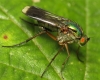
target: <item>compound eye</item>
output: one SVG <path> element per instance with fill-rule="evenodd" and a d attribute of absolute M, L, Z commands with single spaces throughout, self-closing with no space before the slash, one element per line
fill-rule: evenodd
<path fill-rule="evenodd" d="M 82 44 L 82 46 L 86 44 L 90 38 L 88 38 L 85 36 L 81 37 L 81 38 L 79 42 L 81 46 Z"/>
<path fill-rule="evenodd" d="M 84 43 L 86 41 L 84 37 L 83 36 L 80 40 L 80 43 Z"/>

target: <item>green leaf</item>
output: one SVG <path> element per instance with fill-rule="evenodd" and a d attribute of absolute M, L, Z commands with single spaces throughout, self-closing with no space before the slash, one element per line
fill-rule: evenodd
<path fill-rule="evenodd" d="M 31 25 L 20 20 L 20 17 L 25 19 L 26 20 L 31 20 L 25 16 L 22 12 L 22 10 L 25 6 L 29 5 L 33 5 L 44 9 L 55 14 L 59 15 L 72 20 L 80 24 L 84 31 L 84 34 L 88 35 L 91 39 L 87 44 L 87 45 L 81 48 L 79 52 L 79 55 L 82 60 L 84 60 L 85 63 L 80 62 L 77 58 L 76 53 L 77 47 L 73 45 L 70 45 L 69 48 L 70 53 L 70 57 L 62 73 L 64 80 L 100 80 L 100 67 L 99 69 L 100 63 L 99 55 L 100 49 L 100 36 L 99 38 L 100 32 L 99 28 L 100 24 L 100 12 L 99 5 L 100 1 L 98 0 L 93 1 L 89 0 L 51 0 L 53 1 L 47 0 L 26 0 L 22 1 L 18 0 L 9 0 L 11 1 L 4 0 L 0 0 L 0 80 L 50 80 L 63 80 L 61 75 L 60 72 L 62 64 L 66 58 L 67 54 L 66 49 L 63 49 L 53 62 L 48 68 L 48 69 L 44 75 L 43 78 L 40 77 L 42 73 L 51 60 L 52 58 L 57 52 L 61 46 L 55 41 L 45 34 L 42 35 L 25 44 L 22 46 L 10 48 L 4 47 L 1 46 L 6 45 L 11 45 L 22 42 L 32 36 L 33 36 L 39 32 L 38 28 Z"/>

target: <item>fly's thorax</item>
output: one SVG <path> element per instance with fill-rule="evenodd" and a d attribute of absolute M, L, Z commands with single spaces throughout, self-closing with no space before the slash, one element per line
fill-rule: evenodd
<path fill-rule="evenodd" d="M 66 43 L 70 44 L 74 42 L 78 42 L 78 39 L 76 38 L 81 38 L 81 37 L 83 33 L 82 29 L 79 27 L 79 25 L 71 21 L 69 21 L 64 23 L 66 24 L 59 29 L 57 38 L 59 42 L 59 44 Z"/>

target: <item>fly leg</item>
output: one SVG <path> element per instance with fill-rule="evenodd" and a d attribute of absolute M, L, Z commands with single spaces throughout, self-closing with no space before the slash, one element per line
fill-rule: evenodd
<path fill-rule="evenodd" d="M 62 65 L 61 71 L 61 75 L 63 79 L 64 79 L 62 75 L 62 72 L 65 66 L 65 65 L 69 58 L 70 54 L 68 49 L 68 45 L 66 43 L 69 41 L 65 42 L 60 45 L 64 46 L 62 48 L 65 46 L 66 49 L 68 54 L 67 58 L 65 60 Z M 49 35 L 53 40 L 57 41 L 57 38 L 50 33 L 48 32 L 46 32 L 48 36 Z M 59 52 L 54 56 L 54 58 L 52 58 L 52 59 L 48 66 L 47 67 L 50 65 L 55 58 L 61 50 L 57 51 Z M 46 68 L 42 75 L 43 77 L 44 72 L 45 74 Z"/>
<path fill-rule="evenodd" d="M 46 32 L 44 31 L 42 31 L 40 32 L 34 36 L 29 38 L 26 40 L 17 44 L 16 44 L 9 46 L 1 46 L 4 47 L 11 47 L 20 46 L 28 42 L 34 38 L 35 38 L 40 35 Z"/>
<path fill-rule="evenodd" d="M 43 72 L 41 76 L 41 78 L 42 78 L 44 74 L 47 70 L 48 68 L 54 60 L 56 57 L 60 52 L 63 48 L 65 46 L 62 46 L 55 55 L 51 60 Z"/>
<path fill-rule="evenodd" d="M 85 62 L 79 58 L 79 53 L 78 55 L 80 47 L 81 46 L 79 46 L 76 53 L 77 55 L 78 60 L 83 63 Z"/>
<path fill-rule="evenodd" d="M 47 31 L 46 30 L 47 35 L 51 37 L 53 40 L 57 41 L 57 38 Z"/>
<path fill-rule="evenodd" d="M 68 46 L 69 45 L 65 44 L 64 45 L 67 51 L 68 56 L 67 57 L 65 60 L 62 65 L 61 71 L 61 75 L 63 79 L 64 79 L 62 75 L 62 72 L 65 66 L 65 65 L 67 62 L 70 56 L 69 49 L 68 51 Z"/>
<path fill-rule="evenodd" d="M 65 46 L 63 45 L 54 56 L 49 63 L 43 72 L 41 76 L 41 78 L 42 78 L 44 74 L 47 70 L 48 68 L 57 56 L 63 48 Z M 56 37 L 52 35 L 52 34 L 47 31 L 46 30 L 46 34 L 52 38 L 53 40 L 57 41 Z"/>

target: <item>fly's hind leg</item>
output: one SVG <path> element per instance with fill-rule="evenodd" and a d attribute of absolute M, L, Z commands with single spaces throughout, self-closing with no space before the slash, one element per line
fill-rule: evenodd
<path fill-rule="evenodd" d="M 57 38 L 49 32 L 47 31 L 46 30 L 46 34 L 52 38 L 53 40 L 57 41 Z"/>
<path fill-rule="evenodd" d="M 29 38 L 26 40 L 17 44 L 16 44 L 9 46 L 1 46 L 4 47 L 11 47 L 20 46 L 28 42 L 34 38 L 35 38 L 40 35 L 46 32 L 44 31 L 42 31 L 40 32 L 34 36 Z"/>

